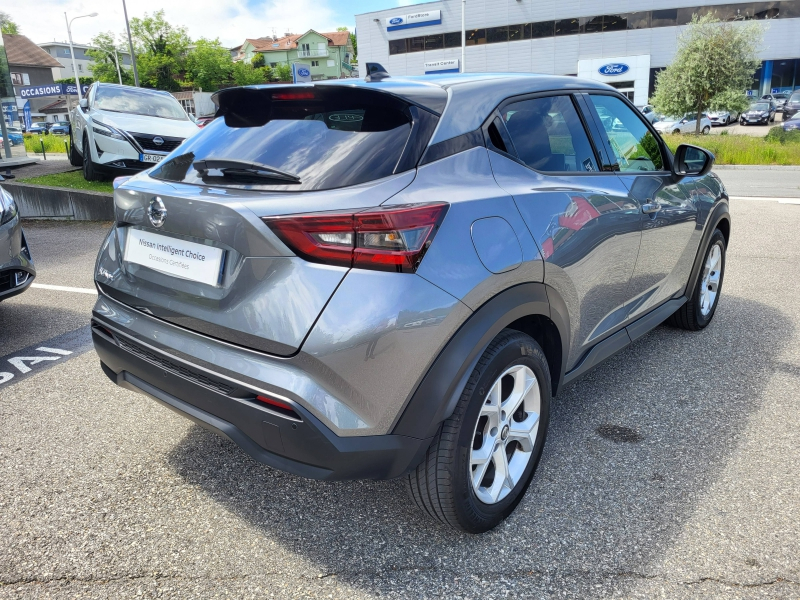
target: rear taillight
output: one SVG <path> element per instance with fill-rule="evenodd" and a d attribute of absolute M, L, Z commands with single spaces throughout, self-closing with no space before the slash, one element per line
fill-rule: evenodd
<path fill-rule="evenodd" d="M 371 209 L 356 213 L 321 213 L 284 217 L 268 217 L 263 220 L 291 250 L 308 261 L 350 267 L 399 272 L 414 272 L 422 259 L 444 217 L 449 204 L 444 203 L 396 206 L 383 209 Z"/>

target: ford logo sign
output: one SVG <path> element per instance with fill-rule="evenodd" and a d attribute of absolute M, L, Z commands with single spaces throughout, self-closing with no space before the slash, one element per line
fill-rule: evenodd
<path fill-rule="evenodd" d="M 601 75 L 608 76 L 615 76 L 623 74 L 629 71 L 630 67 L 626 64 L 622 63 L 612 63 L 601 66 L 598 71 Z"/>
<path fill-rule="evenodd" d="M 401 17 L 395 17 L 391 19 L 390 18 L 389 23 L 392 25 L 397 25 L 402 23 L 403 22 L 403 18 Z"/>
<path fill-rule="evenodd" d="M 310 76 L 310 72 L 308 69 L 304 68 L 299 68 L 297 71 L 298 76 L 302 77 L 306 77 Z"/>

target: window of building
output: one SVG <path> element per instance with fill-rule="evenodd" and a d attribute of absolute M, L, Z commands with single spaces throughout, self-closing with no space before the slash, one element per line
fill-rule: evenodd
<path fill-rule="evenodd" d="M 317 60 L 312 60 L 311 62 L 311 66 L 314 67 L 318 67 L 319 65 L 319 61 Z"/>
<path fill-rule="evenodd" d="M 603 30 L 603 16 L 598 16 L 596 17 L 586 17 L 579 19 L 580 23 L 580 33 L 597 33 Z"/>
<path fill-rule="evenodd" d="M 406 44 L 407 40 L 405 39 L 400 39 L 396 40 L 389 40 L 389 54 L 392 55 L 403 54 L 407 52 Z"/>
<path fill-rule="evenodd" d="M 795 66 L 798 61 L 794 60 L 773 60 L 773 69 L 770 89 L 777 89 L 783 92 L 792 90 L 799 82 L 795 82 Z"/>
<path fill-rule="evenodd" d="M 651 27 L 655 28 L 658 27 L 677 26 L 678 9 L 666 9 L 664 10 L 655 10 L 651 12 Z"/>
<path fill-rule="evenodd" d="M 327 66 L 330 67 L 334 67 L 336 63 L 335 64 L 335 60 L 331 59 L 328 59 L 327 62 Z"/>
<path fill-rule="evenodd" d="M 444 44 L 445 48 L 450 48 L 461 47 L 462 36 L 461 32 L 453 32 L 449 33 L 444 33 Z"/>
<path fill-rule="evenodd" d="M 620 31 L 628 29 L 627 19 L 627 15 L 607 15 L 603 17 L 603 22 L 602 31 Z"/>
<path fill-rule="evenodd" d="M 525 25 L 521 24 L 508 26 L 508 37 L 509 41 L 514 41 L 524 39 L 529 39 L 530 35 L 527 36 L 527 38 L 524 37 L 525 33 Z"/>
<path fill-rule="evenodd" d="M 413 52 L 424 51 L 424 37 L 413 37 L 408 40 L 408 52 Z"/>
<path fill-rule="evenodd" d="M 27 74 L 15 72 L 12 72 L 11 75 L 12 85 L 28 85 L 24 81 L 25 77 L 27 77 Z"/>
<path fill-rule="evenodd" d="M 70 56 L 70 52 L 69 48 L 64 48 L 63 51 L 63 56 L 67 56 L 68 57 Z"/>
<path fill-rule="evenodd" d="M 466 46 L 485 44 L 486 42 L 486 29 L 475 29 L 473 30 L 468 30 L 466 33 Z"/>
<path fill-rule="evenodd" d="M 444 46 L 444 34 L 433 34 L 425 37 L 425 51 L 432 50 L 442 49 Z"/>
<path fill-rule="evenodd" d="M 555 26 L 556 22 L 552 21 L 548 21 L 544 22 L 531 23 L 531 33 L 530 38 L 535 39 L 549 37 L 553 37 L 555 34 Z"/>
<path fill-rule="evenodd" d="M 677 25 L 685 25 L 690 23 L 692 19 L 692 16 L 696 14 L 698 18 L 702 16 L 707 11 L 702 7 L 686 7 L 677 9 Z"/>
<path fill-rule="evenodd" d="M 660 171 L 665 164 L 657 140 L 634 110 L 617 97 L 591 94 L 590 96 L 605 131 L 612 150 L 616 157 L 620 171 Z"/>
<path fill-rule="evenodd" d="M 558 36 L 578 34 L 580 33 L 580 21 L 577 17 L 573 19 L 565 19 L 555 22 L 555 35 Z"/>
<path fill-rule="evenodd" d="M 757 2 L 753 4 L 751 18 L 759 20 L 778 18 L 780 15 L 780 8 L 781 2 Z"/>
<path fill-rule="evenodd" d="M 82 72 L 82 64 L 78 64 L 78 70 Z"/>
<path fill-rule="evenodd" d="M 495 27 L 486 29 L 486 42 L 489 43 L 507 42 L 509 38 L 508 37 L 508 26 L 502 26 L 500 27 Z"/>
<path fill-rule="evenodd" d="M 650 19 L 651 15 L 650 11 L 642 11 L 640 12 L 635 12 L 624 15 L 627 22 L 627 30 L 646 29 L 651 27 Z"/>
<path fill-rule="evenodd" d="M 800 18 L 800 1 L 796 0 L 790 0 L 788 1 L 784 1 L 780 3 L 780 9 L 779 18 Z"/>
<path fill-rule="evenodd" d="M 569 171 L 597 171 L 596 159 L 590 142 L 570 97 L 566 96 L 553 96 L 512 103 L 500 112 L 520 160 L 535 170 L 560 172 Z"/>

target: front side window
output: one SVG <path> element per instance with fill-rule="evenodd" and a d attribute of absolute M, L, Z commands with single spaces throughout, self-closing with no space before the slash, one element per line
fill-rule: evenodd
<path fill-rule="evenodd" d="M 551 96 L 512 103 L 500 111 L 502 117 L 519 159 L 534 170 L 560 172 L 589 172 L 598 170 L 594 152 L 579 116 L 569 96 Z"/>
<path fill-rule="evenodd" d="M 589 95 L 596 110 L 611 147 L 617 160 L 620 171 L 661 171 L 664 167 L 664 162 L 657 139 L 632 108 L 615 96 L 595 95 Z"/>

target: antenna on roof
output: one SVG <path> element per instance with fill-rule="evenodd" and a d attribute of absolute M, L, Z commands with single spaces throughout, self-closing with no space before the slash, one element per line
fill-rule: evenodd
<path fill-rule="evenodd" d="M 376 82 L 390 77 L 389 73 L 383 66 L 378 63 L 366 62 L 366 68 L 367 74 L 364 81 L 371 82 Z"/>

